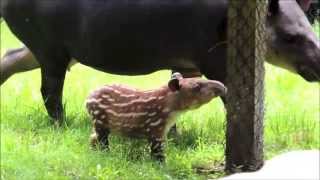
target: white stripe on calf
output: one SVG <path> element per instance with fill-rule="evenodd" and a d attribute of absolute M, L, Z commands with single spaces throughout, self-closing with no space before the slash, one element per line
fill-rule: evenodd
<path fill-rule="evenodd" d="M 131 94 L 125 95 L 126 94 L 121 94 L 120 97 L 123 98 L 132 98 L 137 96 L 135 94 Z"/>
<path fill-rule="evenodd" d="M 111 98 L 111 96 L 107 94 L 103 94 L 102 97 L 102 98 L 106 98 L 107 99 Z"/>
<path fill-rule="evenodd" d="M 109 106 L 103 104 L 99 104 L 98 106 L 99 108 L 104 109 L 109 108 Z"/>
<path fill-rule="evenodd" d="M 156 126 L 160 124 L 163 120 L 162 118 L 158 119 L 156 122 L 150 123 L 150 126 Z"/>
<path fill-rule="evenodd" d="M 147 103 L 153 100 L 154 100 L 158 99 L 155 97 L 151 97 L 147 99 L 136 99 L 131 101 L 127 103 L 123 103 L 113 104 L 113 106 L 122 107 L 126 107 L 130 106 L 129 107 L 133 105 L 135 103 Z"/>
<path fill-rule="evenodd" d="M 122 117 L 130 118 L 131 117 L 144 116 L 148 114 L 147 112 L 143 112 L 131 113 L 118 113 L 110 109 L 108 109 L 104 112 L 112 114 L 113 116 Z"/>
<path fill-rule="evenodd" d="M 157 115 L 157 112 L 154 112 L 147 115 L 150 117 Z"/>
<path fill-rule="evenodd" d="M 99 103 L 103 100 L 99 98 L 98 99 L 92 98 L 91 98 L 86 101 L 87 104 L 95 103 Z"/>
<path fill-rule="evenodd" d="M 149 118 L 145 121 L 145 124 L 147 124 L 153 119 Z"/>
<path fill-rule="evenodd" d="M 158 142 L 151 148 L 154 150 L 158 148 L 161 144 L 162 143 Z"/>

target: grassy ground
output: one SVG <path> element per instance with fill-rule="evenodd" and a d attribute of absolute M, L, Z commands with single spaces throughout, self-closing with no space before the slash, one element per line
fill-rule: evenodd
<path fill-rule="evenodd" d="M 147 76 L 130 77 L 126 76 L 117 76 L 96 71 L 84 66 L 76 65 L 67 75 L 64 91 L 64 100 L 66 108 L 67 122 L 63 128 L 55 128 L 50 124 L 44 108 L 39 90 L 40 86 L 40 74 L 38 70 L 17 75 L 1 86 L 1 179 L 114 179 L 118 178 L 123 179 L 194 179 L 216 178 L 224 174 L 220 171 L 209 174 L 198 174 L 194 168 L 198 166 L 211 167 L 215 165 L 219 166 L 224 160 L 225 128 L 224 110 L 220 99 L 215 99 L 209 104 L 197 110 L 183 114 L 178 120 L 178 126 L 182 135 L 176 139 L 170 139 L 167 145 L 167 164 L 163 166 L 158 165 L 150 160 L 146 142 L 134 141 L 112 136 L 111 141 L 111 150 L 107 152 L 99 152 L 90 150 L 88 143 L 90 131 L 90 122 L 85 110 L 83 102 L 89 91 L 104 84 L 119 83 L 124 83 L 135 87 L 147 89 L 155 87 L 165 83 L 169 77 L 169 71 L 160 71 Z M 294 149 L 319 149 L 319 95 L 319 85 L 306 82 L 301 78 L 286 71 L 267 65 L 266 82 L 265 152 L 267 159 L 278 153 Z M 2 52 L 9 48 L 21 46 L 11 34 L 2 22 L 1 29 L 1 45 Z"/>

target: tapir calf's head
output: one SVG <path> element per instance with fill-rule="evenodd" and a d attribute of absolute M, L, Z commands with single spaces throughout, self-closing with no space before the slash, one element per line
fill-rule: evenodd
<path fill-rule="evenodd" d="M 313 30 L 312 27 L 304 13 L 303 10 L 307 10 L 311 0 L 269 0 L 268 14 L 267 19 L 267 34 L 269 37 L 267 42 L 269 49 L 267 55 L 267 61 L 272 64 L 285 68 L 302 76 L 305 80 L 320 82 L 320 41 Z"/>

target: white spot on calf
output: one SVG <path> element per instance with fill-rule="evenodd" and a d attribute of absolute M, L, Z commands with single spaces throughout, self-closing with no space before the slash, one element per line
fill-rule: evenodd
<path fill-rule="evenodd" d="M 164 108 L 162 112 L 165 113 L 171 112 L 170 111 L 170 109 L 168 108 Z"/>
<path fill-rule="evenodd" d="M 98 115 L 100 112 L 101 111 L 97 110 L 93 112 L 94 115 Z"/>
<path fill-rule="evenodd" d="M 114 89 L 113 88 L 113 92 L 118 94 L 121 95 L 123 93 L 121 91 Z"/>
<path fill-rule="evenodd" d="M 100 120 L 97 120 L 96 123 L 102 125 L 104 123 Z"/>
<path fill-rule="evenodd" d="M 157 138 L 154 140 L 159 141 L 163 141 L 163 139 L 161 138 Z"/>
<path fill-rule="evenodd" d="M 111 98 L 106 99 L 110 102 L 115 102 L 115 100 Z"/>
<path fill-rule="evenodd" d="M 97 136 L 96 132 L 95 132 L 91 134 L 90 137 L 92 139 L 97 138 Z"/>
<path fill-rule="evenodd" d="M 123 127 L 126 127 L 124 128 L 129 127 L 131 126 L 128 124 L 124 124 Z"/>

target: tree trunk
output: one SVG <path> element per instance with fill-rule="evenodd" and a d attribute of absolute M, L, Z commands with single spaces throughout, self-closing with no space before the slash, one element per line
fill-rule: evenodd
<path fill-rule="evenodd" d="M 263 164 L 263 129 L 264 107 L 264 59 L 266 50 L 265 41 L 265 30 L 266 0 L 229 0 L 228 25 L 228 48 L 227 80 L 228 94 L 226 99 L 227 103 L 227 118 L 226 141 L 226 171 L 230 172 L 241 171 L 254 171 L 259 169 Z"/>

